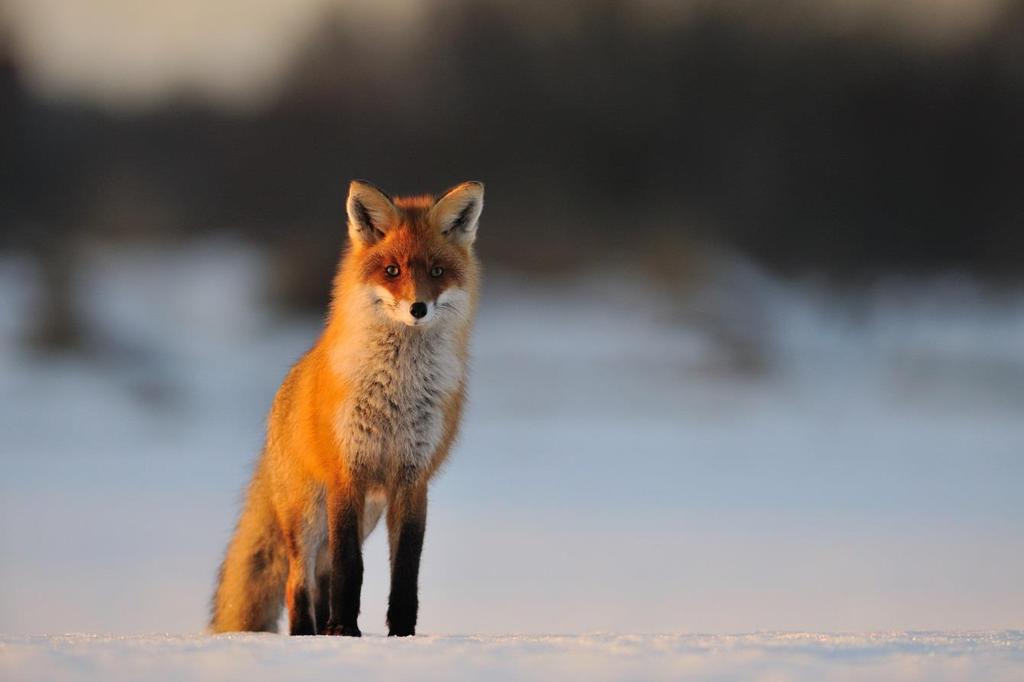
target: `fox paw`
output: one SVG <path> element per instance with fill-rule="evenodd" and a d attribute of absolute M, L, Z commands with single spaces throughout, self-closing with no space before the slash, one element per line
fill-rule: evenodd
<path fill-rule="evenodd" d="M 333 636 L 340 636 L 361 637 L 361 632 L 357 625 L 342 625 L 335 623 L 328 622 L 323 632 L 324 635 Z"/>
<path fill-rule="evenodd" d="M 408 626 L 406 627 L 390 627 L 388 637 L 400 637 L 415 636 L 415 626 Z"/>

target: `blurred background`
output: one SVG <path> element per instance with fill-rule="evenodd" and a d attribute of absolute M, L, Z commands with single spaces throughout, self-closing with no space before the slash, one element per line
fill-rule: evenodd
<path fill-rule="evenodd" d="M 437 192 L 467 178 L 488 183 L 479 247 L 487 273 L 464 436 L 433 497 L 423 568 L 422 632 L 502 632 L 954 629 L 1024 627 L 1024 270 L 1024 2 L 1017 0 L 600 0 L 560 3 L 501 0 L 175 0 L 1 0 L 0 13 L 0 631 L 198 631 L 276 385 L 317 334 L 344 234 L 344 197 L 350 178 L 366 178 L 395 194 Z M 382 632 L 387 586 L 385 542 L 369 540 L 363 630 Z"/>

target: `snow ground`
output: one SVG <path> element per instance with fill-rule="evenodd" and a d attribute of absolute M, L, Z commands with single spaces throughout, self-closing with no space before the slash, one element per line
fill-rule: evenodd
<path fill-rule="evenodd" d="M 1004 630 L 1024 628 L 1024 418 L 1024 293 L 984 291 L 963 280 L 894 284 L 855 298 L 781 281 L 735 266 L 692 295 L 672 295 L 612 273 L 555 285 L 491 275 L 475 337 L 471 400 L 461 440 L 448 469 L 434 487 L 423 563 L 420 630 L 431 633 L 668 632 Z M 95 342 L 86 358 L 39 358 L 14 345 L 32 314 L 35 272 L 14 258 L 0 264 L 0 633 L 196 633 L 202 629 L 215 571 L 235 518 L 238 496 L 261 443 L 264 413 L 286 369 L 314 339 L 318 320 L 271 317 L 261 294 L 266 268 L 261 255 L 229 242 L 149 252 L 97 251 L 76 287 Z M 92 649 L 99 670 L 114 666 L 105 653 L 141 640 L 8 640 L 3 658 L 50 657 L 55 664 Z M 387 583 L 386 549 L 379 532 L 367 542 L 362 628 L 371 633 L 383 630 Z M 436 640 L 463 649 L 558 651 L 558 641 L 468 639 Z M 185 638 L 158 642 L 174 665 L 188 665 L 175 651 L 249 645 L 251 641 Z M 758 664 L 761 649 L 751 644 L 740 660 L 701 655 L 692 662 L 700 671 Z M 351 647 L 369 658 L 383 643 L 370 639 L 361 644 L 269 643 L 266 647 Z M 979 670 L 983 660 L 951 654 L 937 659 Z M 827 665 L 824 644 L 806 665 Z M 650 639 L 635 646 L 656 649 L 669 640 Z M 225 655 L 225 670 L 246 662 Z M 880 656 L 898 672 L 904 663 Z"/>
<path fill-rule="evenodd" d="M 73 682 L 79 680 L 174 682 L 182 680 L 245 680 L 252 682 L 305 679 L 414 680 L 467 680 L 580 679 L 599 682 L 605 680 L 741 680 L 777 682 L 863 680 L 901 682 L 906 680 L 1016 682 L 1024 675 L 1024 632 L 978 633 L 897 633 L 858 635 L 832 635 L 804 633 L 731 635 L 435 636 L 398 640 L 373 635 L 357 640 L 342 638 L 287 638 L 270 635 L 187 636 L 159 635 L 118 637 L 86 635 L 0 638 L 0 678 L 19 682 Z"/>

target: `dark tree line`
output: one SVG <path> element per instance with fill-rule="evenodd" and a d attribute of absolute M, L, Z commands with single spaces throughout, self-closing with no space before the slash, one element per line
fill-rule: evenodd
<path fill-rule="evenodd" d="M 262 110 L 239 115 L 183 97 L 157 110 L 128 116 L 72 103 L 40 102 L 23 88 L 12 56 L 0 64 L 0 222 L 0 244 L 51 256 L 89 234 L 173 237 L 227 229 L 273 244 L 285 264 L 283 279 L 299 299 L 318 300 L 341 241 L 343 195 L 348 178 L 365 177 L 397 192 L 439 190 L 461 178 L 488 181 L 486 259 L 532 269 L 570 266 L 598 259 L 643 257 L 646 251 L 695 239 L 730 245 L 782 270 L 814 269 L 853 277 L 891 270 L 924 272 L 951 268 L 1014 278 L 1024 262 L 1024 2 L 1011 3 L 990 34 L 956 47 L 926 48 L 871 32 L 848 36 L 798 26 L 799 2 L 779 2 L 780 21 L 770 29 L 743 22 L 714 2 L 685 22 L 655 22 L 621 1 L 580 2 L 574 10 L 549 11 L 549 4 L 453 1 L 437 3 L 406 43 L 386 50 L 369 49 L 365 31 L 328 16 L 307 42 L 273 100 Z"/>

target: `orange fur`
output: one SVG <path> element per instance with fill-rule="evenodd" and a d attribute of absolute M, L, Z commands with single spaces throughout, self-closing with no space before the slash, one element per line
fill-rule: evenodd
<path fill-rule="evenodd" d="M 459 185 L 438 200 L 430 196 L 391 199 L 371 186 L 357 181 L 351 186 L 349 203 L 350 243 L 334 279 L 332 301 L 325 328 L 316 343 L 289 372 L 277 394 L 269 415 L 266 444 L 240 521 L 221 570 L 211 626 L 216 631 L 273 629 L 269 616 L 280 611 L 257 601 L 281 599 L 277 582 L 285 579 L 284 596 L 291 613 L 292 632 L 304 629 L 304 611 L 316 597 L 318 618 L 324 619 L 325 584 L 335 585 L 332 607 L 339 607 L 345 576 L 326 575 L 341 570 L 343 519 L 353 516 L 360 529 L 376 521 L 364 518 L 368 494 L 385 496 L 392 560 L 398 555 L 402 527 L 425 523 L 427 484 L 446 459 L 456 435 L 465 397 L 465 372 L 471 323 L 479 291 L 479 266 L 471 248 L 484 192 L 479 182 Z M 427 302 L 436 311 L 426 329 L 396 307 L 405 301 Z M 425 458 L 388 449 L 405 435 L 430 449 Z M 418 374 L 415 359 L 434 362 L 436 357 L 452 358 L 435 371 Z M 267 546 L 274 546 L 273 570 L 255 575 L 264 566 L 257 553 Z M 428 383 L 435 374 L 452 375 L 437 387 Z M 410 366 L 390 366 L 390 354 Z M 370 376 L 379 363 L 382 380 Z M 353 443 L 369 443 L 364 454 Z M 376 355 L 368 355 L 377 345 L 383 350 Z M 325 632 L 325 623 L 316 623 L 316 630 Z M 459 293 L 446 305 L 445 295 Z M 410 410 L 424 413 L 413 420 Z"/>

